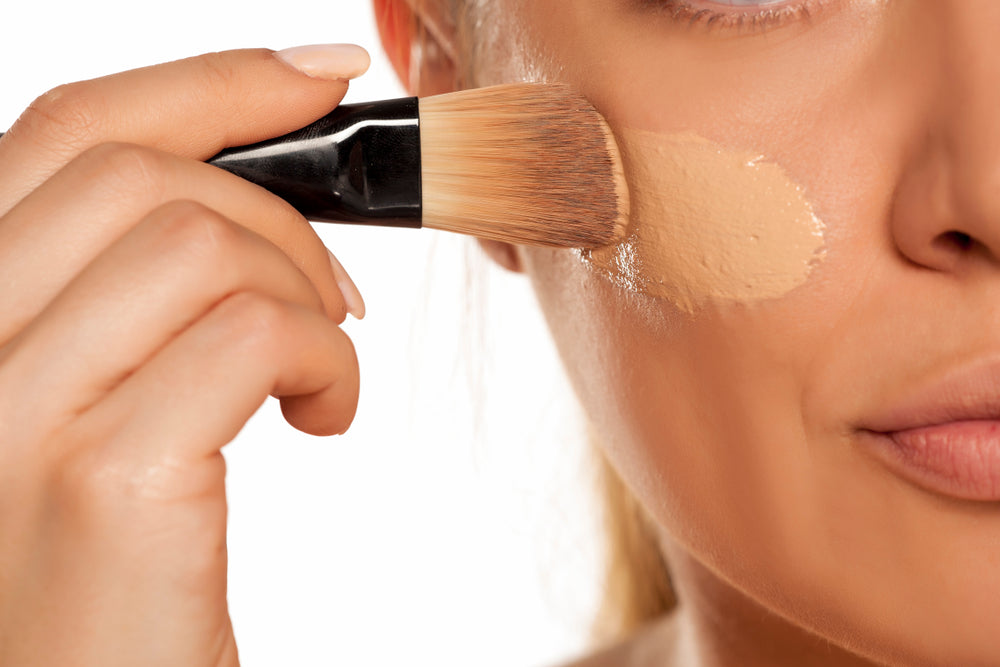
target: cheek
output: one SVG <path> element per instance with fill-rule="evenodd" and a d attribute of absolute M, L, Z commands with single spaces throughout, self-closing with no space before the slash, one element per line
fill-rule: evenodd
<path fill-rule="evenodd" d="M 756 600 L 829 636 L 858 636 L 845 622 L 839 628 L 831 619 L 857 617 L 857 596 L 843 587 L 843 534 L 856 531 L 873 499 L 856 492 L 844 499 L 844 481 L 861 481 L 835 426 L 805 422 L 802 415 L 803 380 L 823 343 L 813 327 L 817 309 L 799 295 L 757 306 L 707 307 L 692 315 L 653 298 L 614 286 L 570 251 L 530 250 L 524 261 L 583 409 L 614 467 L 672 540 Z M 881 581 L 854 580 L 877 591 Z M 783 608 L 791 598 L 795 609 Z"/>
<path fill-rule="evenodd" d="M 803 443 L 807 437 L 798 409 L 801 393 L 798 374 L 810 351 L 793 333 L 804 314 L 787 305 L 758 310 L 710 308 L 692 316 L 655 299 L 616 287 L 579 260 L 572 252 L 537 250 L 526 252 L 524 261 L 586 416 L 614 467 L 671 540 L 771 609 L 777 607 L 772 595 L 776 585 L 787 592 L 836 587 L 838 566 L 807 568 L 817 557 L 809 551 L 827 541 L 816 527 L 826 524 L 818 514 L 810 479 L 814 459 Z"/>
<path fill-rule="evenodd" d="M 634 192 L 634 209 L 650 212 L 648 230 L 678 206 L 689 207 L 701 250 L 690 239 L 660 239 L 643 249 L 646 268 L 614 269 L 622 249 L 599 251 L 594 263 L 607 269 L 604 276 L 574 252 L 528 250 L 525 262 L 582 405 L 620 474 L 671 535 L 738 582 L 791 581 L 801 564 L 823 558 L 810 553 L 820 520 L 810 479 L 817 462 L 805 442 L 820 430 L 828 437 L 834 426 L 804 424 L 801 407 L 815 360 L 825 353 L 831 329 L 855 292 L 840 279 L 871 259 L 871 253 L 845 252 L 847 240 L 871 238 L 844 228 L 842 221 L 856 219 L 856 202 L 839 201 L 836 194 L 849 191 L 844 179 L 862 181 L 874 169 L 844 168 L 851 155 L 831 150 L 827 137 L 844 135 L 833 125 L 854 123 L 840 111 L 859 57 L 833 66 L 822 90 L 813 80 L 789 88 L 801 56 L 780 45 L 762 57 L 727 57 L 705 52 L 690 36 L 676 35 L 672 41 L 633 21 L 593 31 L 602 18 L 585 9 L 560 15 L 561 28 L 538 2 L 522 6 L 536 32 L 522 31 L 522 39 L 532 40 L 536 72 L 575 83 L 608 118 L 647 190 Z M 669 165 L 679 147 L 661 139 L 696 134 L 728 147 L 735 167 L 716 165 L 697 179 L 710 196 L 692 198 L 692 163 Z M 743 195 L 706 218 L 705 209 L 731 193 L 732 175 L 760 155 L 767 155 L 768 174 L 751 173 L 748 190 L 762 195 L 752 202 Z M 772 246 L 755 262 L 720 250 L 719 239 L 756 236 Z M 844 25 L 827 42 L 856 46 L 857 34 Z M 688 141 L 681 149 L 712 158 L 717 149 Z M 813 212 L 827 222 L 826 239 L 820 238 Z M 766 233 L 745 226 L 754 214 L 767 228 Z M 530 70 L 517 64 L 504 75 L 525 76 Z M 661 299 L 634 291 L 636 281 Z M 649 153 L 658 141 L 666 147 L 657 156 Z M 788 206 L 795 209 L 790 219 L 780 217 Z M 742 252 L 747 244 L 737 243 L 728 249 Z M 676 193 L 666 205 L 661 198 L 672 190 Z M 653 261 L 664 271 L 650 276 Z M 725 274 L 729 281 L 720 287 L 716 278 Z M 775 558 L 776 547 L 789 555 Z"/>
<path fill-rule="evenodd" d="M 780 297 L 804 283 L 815 266 L 823 260 L 823 227 L 800 187 L 789 179 L 781 167 L 754 153 L 728 150 L 692 134 L 664 134 L 624 130 L 618 139 L 632 195 L 631 221 L 623 242 L 586 253 L 587 260 L 613 281 L 630 289 L 667 299 L 680 309 L 692 313 L 708 300 L 747 302 Z"/>
<path fill-rule="evenodd" d="M 695 540 L 700 543 L 716 534 L 731 539 L 730 531 L 721 528 L 755 515 L 782 514 L 764 508 L 784 501 L 796 492 L 785 478 L 805 436 L 799 411 L 802 367 L 812 358 L 811 340 L 802 334 L 802 305 L 776 304 L 766 307 L 706 308 L 693 316 L 656 299 L 617 287 L 579 260 L 573 251 L 532 250 L 525 253 L 525 263 L 567 369 L 587 415 L 615 463 L 656 515 L 678 534 L 689 534 L 697 521 L 713 527 Z M 679 507 L 699 507 L 698 516 L 675 513 Z M 732 508 L 741 508 L 747 516 L 732 515 Z"/>

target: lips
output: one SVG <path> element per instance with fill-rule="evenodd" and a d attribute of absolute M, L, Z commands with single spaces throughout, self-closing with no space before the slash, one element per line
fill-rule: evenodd
<path fill-rule="evenodd" d="M 907 393 L 860 428 L 860 440 L 879 460 L 899 476 L 932 492 L 965 500 L 1000 501 L 1000 362 L 991 362 L 956 371 Z"/>

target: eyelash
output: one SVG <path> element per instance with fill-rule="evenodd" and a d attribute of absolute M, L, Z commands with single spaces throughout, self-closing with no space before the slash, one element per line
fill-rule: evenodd
<path fill-rule="evenodd" d="M 731 5 L 728 11 L 699 7 L 688 0 L 654 0 L 661 10 L 668 12 L 674 20 L 685 21 L 692 26 L 701 25 L 709 29 L 734 29 L 740 32 L 759 32 L 784 25 L 795 20 L 808 20 L 817 6 L 823 0 L 800 0 L 777 8 L 739 9 Z"/>

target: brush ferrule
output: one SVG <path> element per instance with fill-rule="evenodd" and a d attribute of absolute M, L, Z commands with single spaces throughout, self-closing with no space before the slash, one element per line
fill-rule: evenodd
<path fill-rule="evenodd" d="M 382 226 L 420 227 L 422 212 L 419 112 L 417 97 L 341 106 L 323 118 L 296 132 L 252 145 L 226 149 L 207 162 L 263 187 L 290 203 L 309 220 L 358 223 L 373 222 Z"/>

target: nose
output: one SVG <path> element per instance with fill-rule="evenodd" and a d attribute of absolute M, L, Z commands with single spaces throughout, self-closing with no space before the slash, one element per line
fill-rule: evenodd
<path fill-rule="evenodd" d="M 935 38 L 926 45 L 939 52 L 938 66 L 927 72 L 926 82 L 934 87 L 924 134 L 905 167 L 895 195 L 891 224 L 893 238 L 899 251 L 912 262 L 934 270 L 955 272 L 983 258 L 1000 263 L 1000 31 L 1000 3 L 995 0 L 928 0 L 910 5 L 913 10 L 934 12 Z"/>

